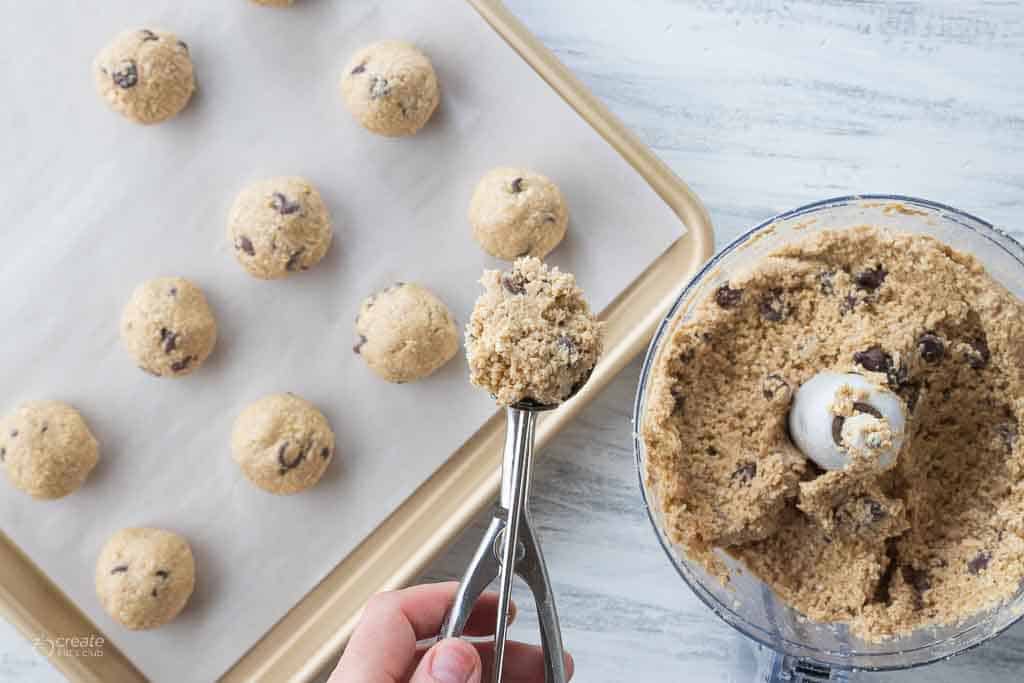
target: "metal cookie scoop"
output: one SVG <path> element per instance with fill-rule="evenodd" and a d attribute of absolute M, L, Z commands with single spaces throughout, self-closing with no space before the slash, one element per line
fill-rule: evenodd
<path fill-rule="evenodd" d="M 500 587 L 495 642 L 493 683 L 501 683 L 513 576 L 517 574 L 526 582 L 535 599 L 545 660 L 545 683 L 565 683 L 567 679 L 564 652 L 558 618 L 548 574 L 538 540 L 532 526 L 527 502 L 531 483 L 536 421 L 539 413 L 558 406 L 544 405 L 526 399 L 507 408 L 506 436 L 503 455 L 500 497 L 487 530 L 462 580 L 452 608 L 442 628 L 442 638 L 461 636 L 477 599 L 492 581 L 500 575 Z M 573 396 L 583 386 L 581 381 L 573 390 Z"/>

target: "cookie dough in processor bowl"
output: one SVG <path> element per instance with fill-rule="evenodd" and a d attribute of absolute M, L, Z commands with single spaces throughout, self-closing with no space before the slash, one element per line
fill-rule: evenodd
<path fill-rule="evenodd" d="M 658 329 L 645 358 L 634 408 L 634 447 L 644 503 L 660 541 L 678 573 L 704 603 L 734 628 L 768 648 L 759 681 L 843 681 L 851 670 L 892 670 L 916 667 L 954 656 L 995 637 L 1024 615 L 1024 507 L 1019 416 L 1023 406 L 1019 316 L 1024 296 L 1024 247 L 983 220 L 934 202 L 900 196 L 865 195 L 824 200 L 769 219 L 736 240 L 711 260 L 685 288 Z M 686 365 L 696 357 L 705 373 L 717 363 L 764 369 L 764 383 L 743 403 L 728 383 L 753 374 L 724 369 L 730 380 L 686 379 Z M 957 272 L 978 286 L 989 278 L 1000 284 L 986 290 L 943 286 Z M 978 442 L 959 458 L 951 445 Z M 780 336 L 780 320 L 802 325 Z M 683 453 L 672 466 L 672 446 Z M 766 368 L 782 367 L 777 377 Z"/>

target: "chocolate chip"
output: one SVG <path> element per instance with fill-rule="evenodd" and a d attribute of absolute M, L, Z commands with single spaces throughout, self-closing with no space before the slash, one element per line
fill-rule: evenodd
<path fill-rule="evenodd" d="M 148 29 L 141 29 L 140 31 L 142 42 L 153 41 L 159 40 L 158 36 L 152 31 Z"/>
<path fill-rule="evenodd" d="M 155 575 L 165 581 L 169 579 L 170 573 L 167 569 L 156 570 Z"/>
<path fill-rule="evenodd" d="M 10 435 L 13 439 L 13 437 L 17 437 L 19 434 L 19 430 L 15 429 L 10 430 Z"/>
<path fill-rule="evenodd" d="M 321 452 L 321 455 L 320 453 L 322 459 L 326 460 L 330 458 L 330 450 L 328 447 L 324 447 Z"/>
<path fill-rule="evenodd" d="M 971 560 L 967 564 L 968 572 L 973 575 L 977 575 L 988 568 L 992 555 L 990 551 L 981 551 Z"/>
<path fill-rule="evenodd" d="M 854 310 L 860 301 L 854 294 L 847 294 L 840 304 L 840 314 L 844 315 Z"/>
<path fill-rule="evenodd" d="M 833 417 L 831 428 L 831 432 L 833 441 L 838 447 L 843 447 L 842 430 L 845 420 L 845 416 L 837 415 Z"/>
<path fill-rule="evenodd" d="M 171 287 L 169 291 L 169 295 L 173 297 L 176 297 L 178 290 L 176 287 Z"/>
<path fill-rule="evenodd" d="M 0 447 L 0 463 L 5 462 L 6 450 L 6 448 L 2 447 Z"/>
<path fill-rule="evenodd" d="M 743 290 L 730 288 L 727 281 L 717 289 L 715 293 L 715 300 L 718 305 L 723 308 L 732 308 L 739 304 L 741 300 Z"/>
<path fill-rule="evenodd" d="M 719 451 L 713 446 L 707 446 L 705 450 L 706 453 L 709 457 L 716 458 L 720 455 Z"/>
<path fill-rule="evenodd" d="M 510 293 L 514 295 L 520 295 L 526 293 L 526 281 L 523 275 L 517 272 L 503 274 L 501 280 L 503 287 Z"/>
<path fill-rule="evenodd" d="M 577 348 L 576 344 L 573 339 L 566 335 L 562 335 L 557 339 L 556 343 L 559 348 L 564 350 L 570 357 L 576 352 Z"/>
<path fill-rule="evenodd" d="M 183 40 L 179 40 L 178 39 L 177 44 L 187 52 L 189 51 L 189 47 L 187 43 Z"/>
<path fill-rule="evenodd" d="M 235 247 L 240 249 L 250 256 L 254 256 L 255 252 L 253 243 L 248 237 L 243 235 L 239 237 L 238 243 Z"/>
<path fill-rule="evenodd" d="M 160 332 L 160 336 L 163 348 L 166 354 L 170 354 L 177 346 L 177 342 L 179 338 L 178 334 L 171 331 L 166 328 L 161 328 Z"/>
<path fill-rule="evenodd" d="M 366 64 L 365 62 L 358 65 L 351 70 L 350 75 L 356 75 L 362 73 L 366 71 Z"/>
<path fill-rule="evenodd" d="M 854 402 L 852 405 L 853 409 L 859 413 L 865 413 L 877 419 L 882 419 L 883 415 L 879 410 L 872 405 L 864 402 Z"/>
<path fill-rule="evenodd" d="M 882 505 L 877 501 L 866 497 L 863 501 L 867 512 L 870 518 L 874 522 L 878 522 L 885 518 L 888 514 Z"/>
<path fill-rule="evenodd" d="M 911 587 L 920 594 L 931 588 L 931 582 L 927 570 L 917 569 L 909 565 L 901 565 L 901 571 L 905 583 Z"/>
<path fill-rule="evenodd" d="M 127 573 L 129 566 L 127 565 L 120 565 L 113 568 L 110 573 L 112 575 L 122 573 Z"/>
<path fill-rule="evenodd" d="M 1012 453 L 1016 443 L 1018 426 L 1016 422 L 1010 422 L 1001 424 L 996 427 L 996 432 L 1008 451 Z"/>
<path fill-rule="evenodd" d="M 311 447 L 311 444 L 304 447 L 300 447 L 294 459 L 288 461 L 287 452 L 289 442 L 284 442 L 279 449 L 277 459 L 280 466 L 279 473 L 282 476 L 290 470 L 295 468 L 303 461 Z"/>
<path fill-rule="evenodd" d="M 987 341 L 984 337 L 980 337 L 969 342 L 972 350 L 967 354 L 967 358 L 969 366 L 974 369 L 984 369 L 989 365 L 991 354 L 988 346 Z"/>
<path fill-rule="evenodd" d="M 357 354 L 361 354 L 361 348 L 367 343 L 367 339 L 364 335 L 360 335 L 358 340 L 353 347 L 353 352 Z"/>
<path fill-rule="evenodd" d="M 180 372 L 188 368 L 191 363 L 194 359 L 194 356 L 189 355 L 182 359 L 175 362 L 171 364 L 170 369 L 174 372 Z"/>
<path fill-rule="evenodd" d="M 876 345 L 864 351 L 854 353 L 853 360 L 867 370 L 874 372 L 888 373 L 892 368 L 892 359 L 890 355 L 883 351 L 881 347 Z"/>
<path fill-rule="evenodd" d="M 833 295 L 835 291 L 835 281 L 834 283 L 836 272 L 834 271 L 823 271 L 818 275 L 819 287 L 821 292 L 826 295 Z"/>
<path fill-rule="evenodd" d="M 777 396 L 788 395 L 790 391 L 790 386 L 786 379 L 780 375 L 772 373 L 766 376 L 762 381 L 762 393 L 765 399 L 771 400 Z"/>
<path fill-rule="evenodd" d="M 918 341 L 918 350 L 923 360 L 927 363 L 932 364 L 940 362 L 944 358 L 945 352 L 945 345 L 943 339 L 932 333 L 923 333 Z"/>
<path fill-rule="evenodd" d="M 158 592 L 157 588 L 153 588 L 151 592 L 151 595 L 153 598 L 157 598 L 158 596 Z"/>
<path fill-rule="evenodd" d="M 42 433 L 46 433 L 48 430 L 48 424 L 46 423 L 44 423 L 41 428 L 40 432 Z"/>
<path fill-rule="evenodd" d="M 674 400 L 672 411 L 673 414 L 680 415 L 685 412 L 686 397 L 684 387 L 679 384 L 673 384 L 670 389 L 670 394 Z"/>
<path fill-rule="evenodd" d="M 281 192 L 273 192 L 271 200 L 271 207 L 282 215 L 289 215 L 300 211 L 301 206 L 297 200 L 294 201 L 289 199 Z"/>
<path fill-rule="evenodd" d="M 759 308 L 760 313 L 763 318 L 771 322 L 779 322 L 786 316 L 786 306 L 782 296 L 782 290 L 778 289 L 772 289 L 762 298 Z"/>
<path fill-rule="evenodd" d="M 511 183 L 511 189 L 512 193 L 516 194 L 521 193 L 524 189 L 524 179 L 521 177 L 516 177 Z"/>
<path fill-rule="evenodd" d="M 134 87 L 138 82 L 138 71 L 136 63 L 131 60 L 125 60 L 112 72 L 111 77 L 115 85 L 123 89 L 128 89 Z"/>
<path fill-rule="evenodd" d="M 293 272 L 299 268 L 300 259 L 305 250 L 304 246 L 291 254 L 291 255 L 286 263 L 286 271 Z"/>
<path fill-rule="evenodd" d="M 731 479 L 745 485 L 749 484 L 754 478 L 757 472 L 757 467 L 756 462 L 748 461 L 736 469 L 731 476 Z"/>
<path fill-rule="evenodd" d="M 904 400 L 907 406 L 908 410 L 913 411 L 917 404 L 920 397 L 921 388 L 918 383 L 908 382 L 901 385 L 897 390 L 898 395 Z"/>
<path fill-rule="evenodd" d="M 854 279 L 857 286 L 868 291 L 873 291 L 878 289 L 883 283 L 888 273 L 880 264 L 874 268 L 863 271 L 857 274 Z"/>

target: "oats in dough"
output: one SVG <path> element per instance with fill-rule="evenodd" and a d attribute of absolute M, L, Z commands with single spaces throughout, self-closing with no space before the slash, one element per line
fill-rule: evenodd
<path fill-rule="evenodd" d="M 485 271 L 480 281 L 486 291 L 478 298 L 466 331 L 466 346 L 471 382 L 491 393 L 502 406 L 524 401 L 547 405 L 558 405 L 574 394 L 590 376 L 603 348 L 603 325 L 595 319 L 573 275 L 549 268 L 537 258 L 527 257 L 516 260 L 510 272 Z"/>
<path fill-rule="evenodd" d="M 106 543 L 97 561 L 95 583 L 100 602 L 111 617 L 130 630 L 146 630 L 155 628 L 170 622 L 181 612 L 193 592 L 195 581 L 195 564 L 190 546 L 183 537 L 173 532 L 151 528 L 127 528 L 118 532 Z"/>
<path fill-rule="evenodd" d="M 382 41 L 367 46 L 356 53 L 345 67 L 340 84 L 343 99 L 355 119 L 369 131 L 384 136 L 397 137 L 415 134 L 425 125 L 439 104 L 440 96 L 437 76 L 428 57 L 411 44 L 400 41 Z"/>
<path fill-rule="evenodd" d="M 186 279 L 175 277 L 166 277 L 146 281 L 136 288 L 123 312 L 121 322 L 121 340 L 141 369 L 155 376 L 177 377 L 189 374 L 198 368 L 208 357 L 216 344 L 217 326 L 213 314 L 201 289 Z"/>
<path fill-rule="evenodd" d="M 326 418 L 312 403 L 291 393 L 268 395 L 247 406 L 236 420 L 231 439 L 233 456 L 247 478 L 255 485 L 271 493 L 282 495 L 294 494 L 312 487 L 320 480 L 335 454 L 335 436 Z"/>
<path fill-rule="evenodd" d="M 429 376 L 454 357 L 458 349 L 458 331 L 452 314 L 444 302 L 427 289 L 414 283 L 397 283 L 391 287 L 368 297 L 362 304 L 356 320 L 357 341 L 353 349 L 375 373 L 389 382 L 407 383 Z"/>
<path fill-rule="evenodd" d="M 169 32 L 144 28 L 122 32 L 96 56 L 93 69 L 97 90 L 112 108 L 134 122 L 145 124 L 155 124 L 175 116 L 187 105 L 196 87 L 193 66 L 187 44 Z"/>
<path fill-rule="evenodd" d="M 241 191 L 230 210 L 227 231 L 238 262 L 252 275 L 261 279 L 280 279 L 296 272 L 308 270 L 323 258 L 331 244 L 333 232 L 328 211 L 318 191 L 305 179 L 297 177 L 279 177 L 255 182 Z"/>
<path fill-rule="evenodd" d="M 504 167 L 494 169 L 485 174 L 475 189 L 469 208 L 469 219 L 475 238 L 488 253 L 497 258 L 511 261 L 522 256 L 532 256 L 542 259 L 560 243 L 566 234 L 569 213 L 560 189 L 547 177 L 525 169 Z"/>
<path fill-rule="evenodd" d="M 989 275 L 976 259 L 927 236 L 903 234 L 863 226 L 822 232 L 773 252 L 743 275 L 723 284 L 686 319 L 677 323 L 654 369 L 642 430 L 648 458 L 646 476 L 672 540 L 713 573 L 726 577 L 720 551 L 739 559 L 784 601 L 815 622 L 846 622 L 857 636 L 874 641 L 933 625 L 955 623 L 1014 595 L 1024 579 L 1024 447 L 1020 438 L 1024 406 L 1024 303 Z M 785 426 L 793 392 L 821 371 L 859 374 L 899 396 L 908 411 L 907 436 L 891 468 L 861 467 L 856 457 L 843 469 L 823 473 L 791 443 Z M 836 443 L 877 440 L 880 447 L 894 437 L 870 407 L 851 395 L 833 404 Z"/>
<path fill-rule="evenodd" d="M 98 461 L 98 443 L 80 414 L 70 405 L 57 401 L 28 401 L 23 403 L 11 414 L 0 420 L 0 464 L 4 469 L 9 480 L 14 486 L 37 499 L 57 499 L 70 494 L 82 485 Z"/>

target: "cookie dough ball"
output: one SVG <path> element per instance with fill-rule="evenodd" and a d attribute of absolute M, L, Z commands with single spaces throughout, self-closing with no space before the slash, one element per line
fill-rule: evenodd
<path fill-rule="evenodd" d="M 206 360 L 216 344 L 217 326 L 213 314 L 201 289 L 184 278 L 168 277 L 154 279 L 143 283 L 136 288 L 124 310 L 121 321 L 121 337 L 125 346 L 141 369 L 155 376 L 175 377 L 190 374 Z"/>
<path fill-rule="evenodd" d="M 413 45 L 399 41 L 380 41 L 358 51 L 345 68 L 341 81 L 341 92 L 347 107 L 358 122 L 373 133 L 391 137 L 414 135 L 429 119 L 438 105 L 440 97 L 438 81 L 430 60 Z"/>
<path fill-rule="evenodd" d="M 237 260 L 252 275 L 261 279 L 281 279 L 294 272 L 308 270 L 324 257 L 332 241 L 332 228 L 328 211 L 318 191 L 305 179 L 298 177 L 279 177 L 256 182 L 240 191 L 230 211 L 228 222 L 228 235 L 234 247 Z"/>
<path fill-rule="evenodd" d="M 488 253 L 497 258 L 511 261 L 522 256 L 533 256 L 542 259 L 562 241 L 567 229 L 569 213 L 563 196 L 556 184 L 546 177 L 525 169 L 513 168 L 496 168 L 485 174 L 478 184 L 472 197 L 469 210 L 469 218 L 475 238 Z"/>
<path fill-rule="evenodd" d="M 604 327 L 592 315 L 583 293 L 576 285 L 574 275 L 549 268 L 537 258 L 527 257 L 516 260 L 510 272 L 486 271 L 481 280 L 485 290 L 477 301 L 466 329 L 466 345 L 472 383 L 492 394 L 502 406 L 527 401 L 548 406 L 560 404 L 576 392 L 589 377 L 602 351 Z"/>
<path fill-rule="evenodd" d="M 93 71 L 98 92 L 114 109 L 133 121 L 144 124 L 159 123 L 176 115 L 187 105 L 195 89 L 193 66 L 187 45 L 172 33 L 156 30 L 138 29 L 123 32 L 101 51 L 94 60 Z"/>
<path fill-rule="evenodd" d="M 14 413 L 0 420 L 0 461 L 12 485 L 38 499 L 54 499 L 63 497 L 78 489 L 84 482 L 98 461 L 98 443 L 80 414 L 70 405 L 57 401 L 28 401 L 20 405 Z"/>
<path fill-rule="evenodd" d="M 110 616 L 130 630 L 143 630 L 156 628 L 173 620 L 182 610 L 193 592 L 195 580 L 195 564 L 190 546 L 182 536 L 169 531 L 151 528 L 128 528 L 120 531 L 110 538 L 102 550 L 96 566 L 96 590 L 101 603 Z"/>
<path fill-rule="evenodd" d="M 334 455 L 335 436 L 325 416 L 311 403 L 291 393 L 268 395 L 247 406 L 235 421 L 231 442 L 233 456 L 247 478 L 254 484 L 271 493 L 282 495 L 298 493 L 315 485 L 325 472 Z"/>
<path fill-rule="evenodd" d="M 369 297 L 363 302 L 356 320 L 357 343 L 354 348 L 371 369 L 387 381 L 398 383 L 412 382 L 430 375 L 446 363 L 456 354 L 458 347 L 458 331 L 450 310 L 438 297 L 424 287 L 410 283 L 399 283 Z"/>

